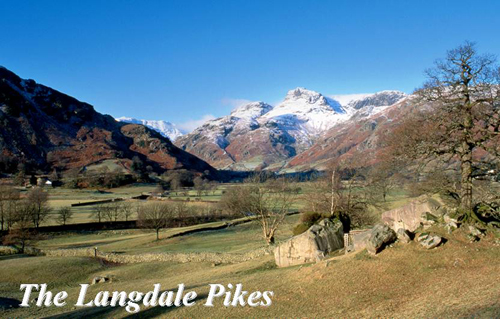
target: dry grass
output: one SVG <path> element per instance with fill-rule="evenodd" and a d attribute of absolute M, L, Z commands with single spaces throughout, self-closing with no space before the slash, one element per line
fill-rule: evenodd
<path fill-rule="evenodd" d="M 178 283 L 184 283 L 203 297 L 208 291 L 208 283 L 242 283 L 245 290 L 274 290 L 273 306 L 267 308 L 233 307 L 225 308 L 219 300 L 213 308 L 203 307 L 204 300 L 199 300 L 196 306 L 189 308 L 156 308 L 143 310 L 142 317 L 268 317 L 432 317 L 481 317 L 488 318 L 500 316 L 500 247 L 492 245 L 492 236 L 477 243 L 469 243 L 463 231 L 459 230 L 452 235 L 447 235 L 448 242 L 434 250 L 425 250 L 414 242 L 407 245 L 397 244 L 374 257 L 369 256 L 363 252 L 316 264 L 280 269 L 273 268 L 272 255 L 241 264 L 213 266 L 206 263 L 150 263 L 107 267 L 92 259 L 78 258 L 58 258 L 38 257 L 0 261 L 0 272 L 2 276 L 0 296 L 20 298 L 19 284 L 23 282 L 47 282 L 55 289 L 65 289 L 72 297 L 70 304 L 75 301 L 79 282 L 89 282 L 94 275 L 107 274 L 115 276 L 116 281 L 91 287 L 91 294 L 101 290 L 149 291 L 154 283 L 160 283 L 164 289 L 174 289 Z M 34 308 L 12 310 L 6 313 L 7 317 L 28 316 L 37 317 L 75 310 L 69 305 L 63 309 L 51 308 L 38 309 Z M 103 317 L 124 317 L 128 315 L 123 309 L 107 309 L 99 314 Z M 89 315 L 85 310 L 77 309 L 75 316 Z M 204 239 L 209 241 L 211 235 L 207 234 Z"/>

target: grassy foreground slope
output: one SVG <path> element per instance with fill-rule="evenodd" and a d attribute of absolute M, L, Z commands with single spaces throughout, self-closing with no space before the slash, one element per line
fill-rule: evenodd
<path fill-rule="evenodd" d="M 208 230 L 178 237 L 170 237 L 186 231 L 220 226 L 226 223 L 221 221 L 184 227 L 163 229 L 160 233 L 160 241 L 155 241 L 155 233 L 149 230 L 137 230 L 139 229 L 80 233 L 69 233 L 57 235 L 53 235 L 46 239 L 36 243 L 36 247 L 42 249 L 58 249 L 91 248 L 97 247 L 100 252 L 117 252 L 131 254 L 173 252 L 216 252 L 239 253 L 250 251 L 267 246 L 262 239 L 260 227 L 256 222 L 250 222 L 214 231 Z M 292 227 L 298 220 L 297 214 L 286 217 L 283 227 L 277 231 L 277 240 L 286 240 L 292 236 Z M 233 221 L 248 220 L 244 217 Z"/>
<path fill-rule="evenodd" d="M 18 288 L 21 283 L 48 283 L 52 291 L 67 290 L 70 296 L 68 306 L 61 308 L 37 308 L 17 309 L 2 313 L 1 317 L 17 317 L 21 316 L 40 317 L 64 313 L 66 317 L 79 317 L 93 315 L 100 317 L 126 317 L 130 315 L 120 308 L 88 309 L 72 308 L 78 293 L 78 283 L 88 283 L 96 275 L 109 274 L 116 279 L 112 282 L 92 286 L 88 295 L 94 294 L 101 290 L 149 291 L 155 283 L 161 283 L 163 290 L 175 289 L 179 282 L 196 291 L 201 298 L 193 308 L 160 308 L 142 309 L 139 317 L 315 317 L 339 316 L 344 317 L 500 317 L 500 247 L 492 245 L 491 238 L 487 238 L 477 243 L 469 243 L 463 231 L 459 230 L 448 236 L 448 243 L 433 250 L 423 250 L 417 243 L 397 244 L 374 257 L 368 256 L 365 252 L 339 257 L 326 262 L 282 269 L 275 269 L 272 255 L 239 264 L 213 266 L 209 263 L 152 263 L 117 265 L 105 265 L 96 260 L 88 258 L 54 258 L 48 257 L 4 258 L 0 262 L 1 285 L 0 296 L 21 299 L 22 295 Z M 209 283 L 242 283 L 245 290 L 273 290 L 275 294 L 272 306 L 265 308 L 235 307 L 225 308 L 220 299 L 213 308 L 203 307 Z M 209 232 L 204 235 L 207 242 L 216 233 Z"/>

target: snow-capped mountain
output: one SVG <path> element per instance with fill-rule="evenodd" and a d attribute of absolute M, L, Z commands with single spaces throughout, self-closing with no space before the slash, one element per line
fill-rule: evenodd
<path fill-rule="evenodd" d="M 181 130 L 180 130 L 173 124 L 169 122 L 161 120 L 140 120 L 133 118 L 125 117 L 116 118 L 117 121 L 135 124 L 140 124 L 152 129 L 158 132 L 165 137 L 169 138 L 172 142 L 184 134 Z"/>
<path fill-rule="evenodd" d="M 400 91 L 386 90 L 387 91 L 382 91 L 372 94 L 361 94 L 343 95 L 331 96 L 332 99 L 338 101 L 344 108 L 350 112 L 351 116 L 355 116 L 356 118 L 372 116 L 385 110 L 386 108 L 395 104 L 408 96 L 406 93 Z"/>
<path fill-rule="evenodd" d="M 265 114 L 270 111 L 273 107 L 270 105 L 263 102 L 251 102 L 240 106 L 233 110 L 230 114 L 230 116 L 235 117 L 242 119 L 255 119 Z"/>
<path fill-rule="evenodd" d="M 286 131 L 295 141 L 296 146 L 303 148 L 311 145 L 313 140 L 319 136 L 324 131 L 336 124 L 347 119 L 350 113 L 342 105 L 335 101 L 327 98 L 320 93 L 302 88 L 297 88 L 288 92 L 284 100 L 260 118 L 257 121 L 263 125 L 269 127 L 273 126 L 280 130 Z"/>
<path fill-rule="evenodd" d="M 217 163 L 220 168 L 228 167 L 239 160 L 230 153 L 227 149 L 230 145 L 234 145 L 235 140 L 243 139 L 247 133 L 259 128 L 260 126 L 257 119 L 272 109 L 271 105 L 261 102 L 252 102 L 243 105 L 233 110 L 230 115 L 218 118 L 207 122 L 190 133 L 181 137 L 176 141 L 176 145 L 180 145 L 184 149 L 194 154 L 203 154 L 203 158 L 207 158 L 212 162 Z"/>
<path fill-rule="evenodd" d="M 384 91 L 372 94 L 341 95 L 325 96 L 320 93 L 299 87 L 288 92 L 283 101 L 274 107 L 263 102 L 254 102 L 243 105 L 232 111 L 230 115 L 209 121 L 192 132 L 181 137 L 176 141 L 176 145 L 202 158 L 217 168 L 226 168 L 240 170 L 250 170 L 268 167 L 278 167 L 296 155 L 303 152 L 313 145 L 321 135 L 336 125 L 348 121 L 352 118 L 367 117 L 374 115 L 406 97 L 405 93 L 397 91 Z"/>
<path fill-rule="evenodd" d="M 324 131 L 343 119 L 347 116 L 347 112 L 340 104 L 325 97 L 321 94 L 304 88 L 297 88 L 288 92 L 284 100 L 270 111 L 263 116 L 262 120 L 272 120 L 279 122 L 284 119 L 286 123 L 295 118 L 301 125 L 303 130 L 305 130 L 309 133 L 314 133 Z"/>
<path fill-rule="evenodd" d="M 301 171 L 313 169 L 324 170 L 332 160 L 343 160 L 350 161 L 354 159 L 358 160 L 357 165 L 367 166 L 372 165 L 378 161 L 380 155 L 384 154 L 385 148 L 382 142 L 385 135 L 392 131 L 410 114 L 415 107 L 413 96 L 408 96 L 396 91 L 388 91 L 368 96 L 364 99 L 358 99 L 349 103 L 352 107 L 361 106 L 349 120 L 338 124 L 322 134 L 310 148 L 289 160 L 282 171 L 287 172 Z M 391 106 L 383 105 L 395 102 Z"/>

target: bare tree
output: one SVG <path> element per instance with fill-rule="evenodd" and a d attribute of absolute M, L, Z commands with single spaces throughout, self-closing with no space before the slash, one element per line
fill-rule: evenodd
<path fill-rule="evenodd" d="M 217 190 L 219 183 L 216 181 L 210 181 L 209 184 L 209 188 L 211 191 L 213 196 L 214 195 Z"/>
<path fill-rule="evenodd" d="M 9 228 L 9 232 L 4 239 L 4 243 L 9 245 L 13 245 L 20 246 L 20 252 L 24 253 L 26 245 L 35 239 L 35 233 L 29 228 L 32 222 L 33 206 L 28 200 L 24 199 L 12 202 L 11 209 L 13 225 Z"/>
<path fill-rule="evenodd" d="M 0 186 L 0 230 L 8 230 L 10 224 L 10 220 L 14 217 L 13 216 L 12 208 L 15 200 L 19 200 L 19 192 L 15 188 L 8 186 Z"/>
<path fill-rule="evenodd" d="M 435 67 L 426 71 L 428 81 L 416 92 L 418 107 L 415 111 L 394 134 L 394 138 L 400 141 L 393 141 L 396 146 L 393 150 L 396 156 L 419 160 L 422 165 L 444 163 L 446 169 L 456 162 L 461 176 L 458 189 L 460 202 L 460 211 L 464 220 L 480 221 L 473 209 L 473 180 L 476 174 L 484 171 L 484 167 L 498 160 L 500 129 L 500 69 L 495 63 L 494 56 L 478 54 L 473 43 L 468 42 L 448 52 L 446 58 L 435 63 Z"/>
<path fill-rule="evenodd" d="M 221 210 L 225 212 L 228 215 L 247 215 L 250 213 L 247 208 L 251 206 L 250 200 L 252 199 L 248 195 L 250 190 L 243 185 L 239 185 L 237 186 L 231 186 L 226 189 L 223 194 L 218 204 Z"/>
<path fill-rule="evenodd" d="M 63 207 L 59 209 L 57 213 L 58 217 L 57 218 L 58 222 L 62 225 L 66 225 L 66 224 L 72 217 L 73 213 L 70 207 Z"/>
<path fill-rule="evenodd" d="M 378 195 L 382 196 L 383 201 L 386 202 L 387 196 L 390 191 L 396 186 L 397 182 L 397 173 L 395 170 L 395 166 L 389 161 L 387 162 L 381 162 L 373 166 L 369 172 L 367 178 L 367 186 L 371 187 L 374 191 Z"/>
<path fill-rule="evenodd" d="M 302 198 L 306 202 L 309 211 L 322 215 L 328 215 L 331 217 L 340 219 L 344 226 L 344 231 L 348 231 L 352 227 L 358 227 L 372 224 L 375 220 L 369 213 L 369 207 L 378 207 L 378 202 L 367 188 L 364 181 L 364 177 L 360 172 L 359 167 L 363 167 L 364 163 L 358 161 L 354 161 L 347 163 L 334 161 L 328 165 L 327 169 L 322 176 L 312 183 L 313 191 L 305 194 Z"/>
<path fill-rule="evenodd" d="M 309 211 L 321 214 L 329 213 L 333 217 L 337 211 L 340 204 L 340 199 L 342 196 L 341 190 L 342 188 L 340 174 L 339 170 L 332 165 L 325 171 L 325 175 L 319 178 L 315 181 L 311 183 L 312 187 L 314 190 L 303 195 L 303 199 L 308 203 L 307 207 Z"/>
<path fill-rule="evenodd" d="M 103 204 L 98 204 L 94 206 L 92 213 L 92 218 L 98 222 L 99 223 L 101 223 L 104 218 L 105 220 L 106 206 Z"/>
<path fill-rule="evenodd" d="M 34 226 L 37 228 L 41 225 L 40 224 L 46 220 L 51 210 L 48 204 L 48 193 L 44 191 L 39 187 L 35 187 L 28 192 L 26 199 L 29 205 L 31 212 L 31 218 Z"/>
<path fill-rule="evenodd" d="M 35 234 L 29 228 L 30 221 L 21 221 L 17 223 L 15 227 L 9 230 L 9 233 L 5 237 L 3 241 L 5 244 L 19 246 L 19 252 L 24 253 L 27 245 L 35 239 Z"/>
<path fill-rule="evenodd" d="M 121 203 L 119 202 L 109 202 L 111 203 L 102 204 L 101 211 L 102 209 L 102 217 L 104 220 L 111 221 L 118 221 L 122 213 Z"/>
<path fill-rule="evenodd" d="M 166 203 L 151 203 L 140 207 L 138 211 L 138 226 L 144 228 L 151 229 L 155 230 L 156 234 L 156 240 L 159 240 L 159 234 L 160 230 L 166 228 L 170 219 L 173 217 L 174 211 L 173 206 Z"/>
<path fill-rule="evenodd" d="M 260 225 L 263 237 L 267 244 L 271 245 L 275 243 L 276 232 L 283 223 L 297 197 L 296 193 L 292 191 L 291 182 L 287 179 L 283 177 L 275 179 L 265 179 L 259 173 L 248 179 L 244 185 L 240 186 L 234 186 L 228 189 L 221 200 L 221 206 L 224 211 L 231 213 L 239 213 L 248 216 L 255 216 L 256 220 Z"/>
<path fill-rule="evenodd" d="M 122 214 L 125 219 L 127 222 L 132 215 L 134 211 L 135 211 L 134 206 L 131 202 L 124 202 L 121 204 L 121 208 Z"/>
<path fill-rule="evenodd" d="M 196 190 L 198 198 L 199 197 L 201 197 L 203 190 L 204 192 L 207 188 L 207 184 L 206 180 L 199 176 L 193 179 L 194 186 L 195 191 Z"/>

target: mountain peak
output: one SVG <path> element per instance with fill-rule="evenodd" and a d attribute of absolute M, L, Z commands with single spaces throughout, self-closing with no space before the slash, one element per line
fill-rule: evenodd
<path fill-rule="evenodd" d="M 315 91 L 309 90 L 305 88 L 301 87 L 296 88 L 289 91 L 288 92 L 285 98 L 285 100 L 304 100 L 308 103 L 310 104 L 314 104 L 318 102 L 319 100 L 322 104 L 326 104 L 326 101 L 322 94 L 319 93 Z"/>
<path fill-rule="evenodd" d="M 139 120 L 134 118 L 126 117 L 121 117 L 116 119 L 116 121 L 121 122 L 143 125 L 158 132 L 165 137 L 169 138 L 171 141 L 175 141 L 179 137 L 184 134 L 173 124 L 167 121 L 159 120 Z"/>
<path fill-rule="evenodd" d="M 272 106 L 266 103 L 259 101 L 257 102 L 252 102 L 244 104 L 236 108 L 231 112 L 231 116 L 242 118 L 256 118 L 263 115 L 268 112 L 273 108 Z"/>
<path fill-rule="evenodd" d="M 357 110 L 368 106 L 379 107 L 384 107 L 392 105 L 409 96 L 404 92 L 392 90 L 384 90 L 386 91 L 381 91 L 364 97 L 360 99 L 353 100 L 348 103 L 349 107 Z"/>

